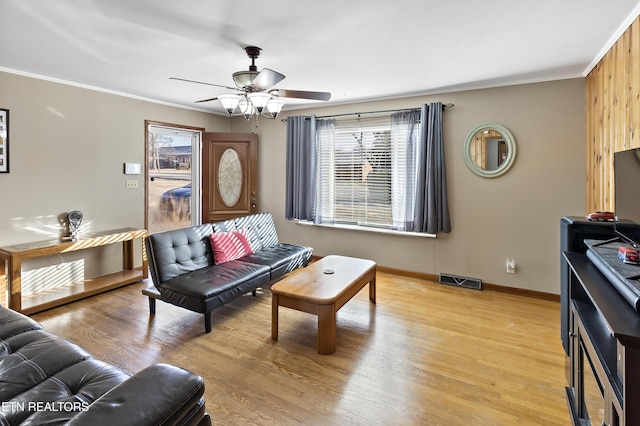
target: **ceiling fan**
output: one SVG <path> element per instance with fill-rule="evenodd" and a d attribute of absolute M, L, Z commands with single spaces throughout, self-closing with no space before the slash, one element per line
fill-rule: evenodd
<path fill-rule="evenodd" d="M 282 73 L 266 68 L 258 71 L 254 60 L 259 57 L 262 49 L 255 46 L 248 46 L 243 49 L 251 60 L 251 64 L 248 70 L 238 71 L 232 74 L 236 87 L 227 86 L 174 77 L 170 77 L 170 79 L 219 87 L 235 91 L 235 94 L 225 94 L 212 98 L 195 101 L 201 103 L 219 100 L 229 115 L 244 115 L 246 119 L 250 119 L 252 115 L 263 115 L 269 118 L 275 119 L 282 109 L 285 103 L 283 98 L 294 98 L 327 101 L 331 98 L 331 94 L 326 92 L 305 91 L 272 88 L 286 77 Z"/>

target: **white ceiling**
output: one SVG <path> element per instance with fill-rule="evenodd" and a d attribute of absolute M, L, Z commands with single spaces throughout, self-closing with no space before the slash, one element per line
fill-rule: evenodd
<path fill-rule="evenodd" d="M 585 76 L 640 12 L 639 0 L 372 0 L 368 1 L 326 0 L 319 2 L 296 0 L 0 0 L 0 70 L 59 81 L 214 112 L 221 112 L 217 102 L 196 105 L 193 101 L 229 92 L 221 88 L 169 80 L 176 77 L 232 86 L 231 73 L 248 69 L 250 62 L 242 48 L 247 45 L 257 45 L 264 50 L 256 62 L 258 69 L 271 68 L 287 76 L 276 88 L 332 92 L 332 103 L 452 91 Z M 319 101 L 287 101 L 288 109 L 315 104 Z"/>

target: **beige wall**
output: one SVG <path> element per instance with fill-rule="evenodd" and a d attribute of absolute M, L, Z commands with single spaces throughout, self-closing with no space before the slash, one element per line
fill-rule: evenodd
<path fill-rule="evenodd" d="M 37 79 L 0 72 L 0 108 L 10 109 L 10 174 L 0 174 L 0 246 L 55 238 L 59 236 L 58 215 L 77 209 L 84 213 L 84 221 L 94 232 L 127 227 L 144 228 L 144 175 L 130 176 L 123 175 L 123 163 L 128 162 L 144 164 L 145 140 L 144 127 L 145 119 L 201 127 L 209 131 L 229 131 L 229 120 L 225 117 L 163 105 Z M 97 271 L 121 268 L 121 256 L 116 253 L 96 267 Z M 125 189 L 125 180 L 137 177 L 140 189 Z M 60 259 L 40 259 L 39 263 L 59 263 Z M 70 260 L 73 256 L 65 254 L 65 260 Z"/>
<path fill-rule="evenodd" d="M 144 175 L 135 176 L 139 182 L 139 189 L 125 189 L 125 181 L 132 178 L 123 174 L 123 163 L 128 162 L 144 164 L 145 141 L 144 121 L 151 120 L 202 127 L 210 131 L 229 131 L 229 122 L 225 117 L 143 101 L 81 88 L 0 72 L 0 107 L 10 109 L 10 174 L 0 174 L 0 192 L 2 196 L 0 212 L 0 245 L 42 240 L 48 232 L 57 235 L 50 225 L 57 225 L 57 215 L 76 209 L 84 212 L 84 221 L 93 223 L 94 230 L 104 230 L 122 227 L 144 227 Z"/>
<path fill-rule="evenodd" d="M 453 232 L 434 239 L 379 235 L 359 232 L 301 226 L 284 220 L 285 148 L 286 123 L 262 119 L 258 128 L 260 164 L 260 210 L 273 212 L 282 241 L 312 245 L 319 256 L 333 253 L 372 258 L 382 266 L 436 275 L 442 272 L 479 278 L 488 283 L 549 293 L 559 293 L 559 220 L 564 215 L 582 215 L 585 203 L 584 98 L 584 79 L 570 80 L 320 108 L 287 112 L 282 116 L 315 113 L 319 115 L 348 112 L 415 107 L 430 101 L 452 102 L 456 106 L 444 114 L 448 182 Z M 41 240 L 56 233 L 57 215 L 75 209 L 81 210 L 95 230 L 144 226 L 144 195 L 142 174 L 139 190 L 125 190 L 124 162 L 144 163 L 144 119 L 203 127 L 208 131 L 246 132 L 253 129 L 242 119 L 229 120 L 222 117 L 0 72 L 0 107 L 11 110 L 11 174 L 0 174 L 0 245 Z M 516 140 L 518 152 L 514 166 L 506 175 L 493 179 L 481 179 L 467 169 L 462 156 L 462 148 L 467 132 L 480 122 L 497 121 L 510 129 Z M 505 273 L 505 259 L 516 258 L 517 274 Z"/>
<path fill-rule="evenodd" d="M 566 215 L 584 215 L 585 195 L 585 162 L 584 131 L 585 127 L 584 78 L 560 81 L 451 93 L 447 94 L 292 111 L 282 115 L 326 114 L 417 107 L 423 103 L 438 101 L 455 103 L 455 107 L 444 112 L 448 188 L 453 232 L 432 239 L 393 236 L 297 225 L 284 219 L 285 151 L 286 124 L 278 120 L 260 120 L 258 129 L 260 149 L 260 206 L 262 211 L 270 211 L 274 214 L 281 241 L 312 245 L 316 255 L 339 254 L 370 258 L 387 267 L 435 275 L 446 273 L 479 278 L 484 282 L 522 289 L 559 294 L 559 235 L 560 219 Z M 478 124 L 488 121 L 497 122 L 509 128 L 516 140 L 517 156 L 514 166 L 506 175 L 492 179 L 481 178 L 469 171 L 464 163 L 462 148 L 468 131 Z M 231 131 L 251 131 L 251 127 L 242 119 L 235 119 Z M 516 274 L 506 274 L 506 258 L 515 258 L 517 265 Z"/>

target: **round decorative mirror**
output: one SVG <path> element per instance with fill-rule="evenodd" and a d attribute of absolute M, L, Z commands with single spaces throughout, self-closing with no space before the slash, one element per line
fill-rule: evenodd
<path fill-rule="evenodd" d="M 464 158 L 467 165 L 473 172 L 482 177 L 491 178 L 499 176 L 508 171 L 514 163 L 516 155 L 516 145 L 512 133 L 505 127 L 496 123 L 483 123 L 472 129 L 467 135 L 464 146 Z"/>

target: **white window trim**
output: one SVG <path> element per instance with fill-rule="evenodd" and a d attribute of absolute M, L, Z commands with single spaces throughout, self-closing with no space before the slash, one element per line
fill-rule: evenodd
<path fill-rule="evenodd" d="M 437 235 L 428 233 L 398 231 L 389 229 L 343 224 L 316 224 L 310 221 L 294 220 L 295 224 L 306 226 L 312 226 L 328 228 L 343 229 L 365 232 L 408 237 L 431 238 L 437 238 Z"/>

